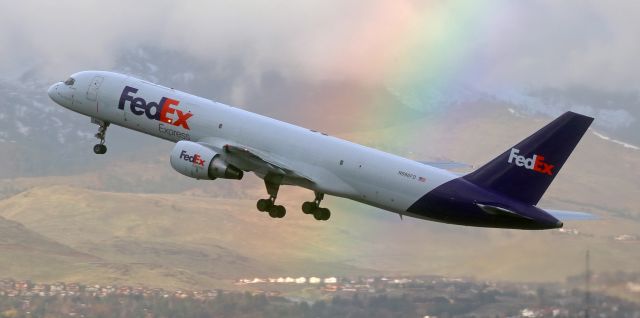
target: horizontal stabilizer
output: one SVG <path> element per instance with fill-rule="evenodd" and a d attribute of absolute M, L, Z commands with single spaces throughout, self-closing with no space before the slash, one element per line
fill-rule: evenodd
<path fill-rule="evenodd" d="M 562 221 L 568 221 L 591 220 L 596 220 L 600 218 L 592 214 L 584 212 L 572 211 L 560 210 L 542 209 L 554 217 Z"/>
<path fill-rule="evenodd" d="M 469 169 L 473 168 L 473 166 L 469 164 L 462 163 L 450 161 L 442 162 L 441 162 L 419 161 L 417 162 L 441 169 L 448 170 L 458 169 L 469 168 Z"/>

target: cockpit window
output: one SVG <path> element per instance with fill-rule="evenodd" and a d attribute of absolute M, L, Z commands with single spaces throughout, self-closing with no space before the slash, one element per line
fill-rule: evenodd
<path fill-rule="evenodd" d="M 72 86 L 75 82 L 75 79 L 70 77 L 70 78 L 65 81 L 64 84 L 68 86 Z"/>

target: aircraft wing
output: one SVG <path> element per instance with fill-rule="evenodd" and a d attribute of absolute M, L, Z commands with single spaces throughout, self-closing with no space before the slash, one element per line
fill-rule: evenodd
<path fill-rule="evenodd" d="M 222 143 L 219 141 L 214 143 L 204 142 L 200 143 L 224 155 L 227 161 L 240 169 L 246 171 L 252 171 L 262 177 L 269 175 L 313 183 L 314 181 L 309 177 L 301 173 L 291 166 L 294 166 L 284 158 L 280 158 L 266 152 L 240 145 L 228 143 Z"/>
<path fill-rule="evenodd" d="M 282 159 L 277 159 L 270 155 L 258 150 L 249 148 L 247 147 L 227 144 L 223 146 L 223 150 L 232 157 L 263 166 L 267 167 L 270 172 L 295 177 L 309 179 L 293 169 Z"/>
<path fill-rule="evenodd" d="M 590 220 L 595 220 L 600 218 L 592 214 L 584 212 L 560 210 L 546 209 L 542 209 L 554 217 L 562 221 L 567 221 Z"/>

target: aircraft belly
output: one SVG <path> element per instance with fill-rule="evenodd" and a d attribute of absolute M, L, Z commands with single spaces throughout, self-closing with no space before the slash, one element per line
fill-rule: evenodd
<path fill-rule="evenodd" d="M 448 172 L 421 164 L 411 160 L 393 157 L 383 154 L 380 158 L 371 153 L 369 158 L 362 167 L 354 170 L 347 177 L 345 181 L 351 185 L 357 192 L 357 196 L 352 199 L 394 212 L 403 213 L 418 200 L 427 193 L 457 176 Z"/>

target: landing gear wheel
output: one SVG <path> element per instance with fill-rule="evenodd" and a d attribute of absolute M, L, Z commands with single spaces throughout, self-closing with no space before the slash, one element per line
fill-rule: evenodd
<path fill-rule="evenodd" d="M 95 146 L 94 144 L 93 150 L 95 154 L 102 154 L 106 153 L 107 149 L 106 145 L 102 144 L 96 144 Z"/>
<path fill-rule="evenodd" d="M 284 206 L 279 205 L 275 205 L 269 209 L 269 215 L 273 218 L 283 218 L 286 214 L 286 210 Z"/>
<path fill-rule="evenodd" d="M 329 209 L 325 208 L 323 208 L 322 216 L 324 221 L 330 220 L 329 219 L 331 215 L 331 213 Z"/>
<path fill-rule="evenodd" d="M 319 221 L 322 220 L 322 211 L 321 209 L 323 208 L 318 208 L 314 210 L 313 215 L 315 219 Z"/>
<path fill-rule="evenodd" d="M 267 199 L 262 199 L 258 200 L 256 205 L 257 209 L 261 212 L 269 211 L 273 206 L 273 202 L 271 200 Z"/>
<path fill-rule="evenodd" d="M 106 145 L 104 145 L 106 136 L 106 132 L 108 127 L 110 124 L 109 122 L 103 121 L 92 117 L 91 122 L 99 125 L 98 133 L 95 134 L 95 137 L 99 139 L 99 144 L 94 145 L 93 150 L 95 154 L 102 154 L 106 153 L 107 149 Z"/>
<path fill-rule="evenodd" d="M 324 197 L 324 193 L 319 192 L 315 192 L 315 201 L 309 201 L 302 203 L 302 209 L 303 213 L 308 214 L 312 214 L 316 220 L 321 220 L 325 221 L 329 219 L 331 214 L 329 209 L 320 207 L 320 204 Z"/>
<path fill-rule="evenodd" d="M 304 214 L 311 214 L 315 211 L 314 210 L 318 208 L 319 207 L 315 204 L 317 203 L 307 201 L 302 204 L 302 210 Z"/>
<path fill-rule="evenodd" d="M 317 220 L 321 221 L 325 221 L 329 219 L 331 214 L 329 209 L 325 208 L 317 208 L 313 213 L 314 218 Z"/>

